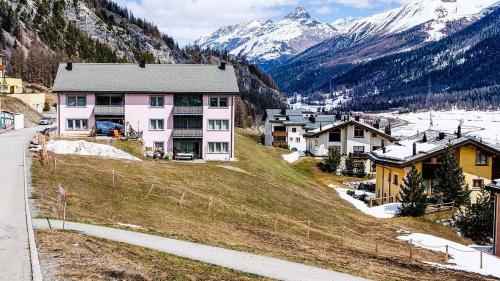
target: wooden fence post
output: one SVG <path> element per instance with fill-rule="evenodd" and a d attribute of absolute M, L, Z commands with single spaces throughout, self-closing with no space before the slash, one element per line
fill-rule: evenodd
<path fill-rule="evenodd" d="M 274 232 L 277 233 L 277 229 L 278 217 L 278 213 L 275 213 L 274 229 Z"/>
<path fill-rule="evenodd" d="M 379 234 L 376 234 L 375 245 L 375 253 L 378 254 L 378 239 L 379 241 L 378 237 L 379 239 Z"/>
<path fill-rule="evenodd" d="M 310 228 L 311 222 L 312 221 L 308 220 L 307 234 L 307 238 L 309 241 L 310 237 Z"/>
<path fill-rule="evenodd" d="M 480 269 L 483 269 L 483 253 L 484 252 L 480 251 Z"/>
<path fill-rule="evenodd" d="M 412 252 L 412 240 L 411 238 L 409 242 L 410 250 L 410 260 L 412 260 L 413 253 Z"/>
<path fill-rule="evenodd" d="M 449 247 L 450 246 L 446 245 L 446 261 L 448 261 L 449 257 Z"/>
<path fill-rule="evenodd" d="M 182 195 L 181 196 L 180 204 L 182 205 L 183 204 L 186 192 L 187 191 L 183 191 Z"/>
<path fill-rule="evenodd" d="M 112 182 L 114 188 L 115 186 L 115 172 L 116 171 L 112 170 Z"/>
<path fill-rule="evenodd" d="M 53 172 L 55 175 L 56 171 L 57 165 L 57 160 L 54 156 L 54 167 Z"/>
<path fill-rule="evenodd" d="M 346 227 L 342 226 L 341 242 L 341 247 L 345 246 L 344 245 L 344 242 L 345 228 Z"/>
<path fill-rule="evenodd" d="M 209 211 L 211 209 L 213 202 L 213 196 L 210 196 L 210 200 L 208 205 Z"/>

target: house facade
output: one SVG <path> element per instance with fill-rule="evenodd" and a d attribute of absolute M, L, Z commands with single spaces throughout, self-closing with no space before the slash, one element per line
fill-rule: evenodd
<path fill-rule="evenodd" d="M 141 132 L 145 148 L 152 150 L 162 150 L 172 158 L 181 153 L 189 153 L 200 159 L 221 161 L 234 159 L 235 114 L 234 103 L 239 91 L 234 69 L 231 65 L 195 65 L 97 64 L 60 64 L 53 91 L 58 94 L 59 135 L 89 135 L 93 128 L 100 134 L 109 135 L 111 130 L 118 129 L 125 137 L 133 132 Z"/>
<path fill-rule="evenodd" d="M 433 194 L 433 185 L 436 179 L 436 171 L 440 165 L 440 161 L 448 145 L 450 145 L 454 151 L 464 174 L 466 183 L 471 190 L 471 201 L 475 203 L 478 193 L 498 174 L 500 166 L 497 159 L 500 155 L 500 151 L 476 138 L 461 135 L 460 128 L 456 134 L 448 134 L 429 130 L 368 154 L 369 158 L 376 164 L 376 196 L 379 203 L 389 203 L 397 201 L 404 179 L 410 170 L 413 164 L 422 175 L 426 189 L 426 193 Z"/>
<path fill-rule="evenodd" d="M 264 144 L 268 146 L 280 147 L 287 148 L 292 150 L 305 151 L 307 148 L 305 136 L 308 132 L 335 121 L 335 116 L 331 115 L 318 115 L 310 111 L 304 110 L 276 109 L 266 109 L 265 131 Z"/>

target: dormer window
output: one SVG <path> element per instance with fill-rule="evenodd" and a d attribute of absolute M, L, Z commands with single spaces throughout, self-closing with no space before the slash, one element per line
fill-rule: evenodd
<path fill-rule="evenodd" d="M 364 138 L 364 129 L 359 127 L 354 127 L 354 138 Z"/>

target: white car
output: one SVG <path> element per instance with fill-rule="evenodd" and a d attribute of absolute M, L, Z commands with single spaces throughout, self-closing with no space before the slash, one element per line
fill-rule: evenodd
<path fill-rule="evenodd" d="M 38 124 L 41 125 L 50 125 L 54 123 L 52 122 L 54 122 L 52 118 L 48 117 L 42 117 Z"/>

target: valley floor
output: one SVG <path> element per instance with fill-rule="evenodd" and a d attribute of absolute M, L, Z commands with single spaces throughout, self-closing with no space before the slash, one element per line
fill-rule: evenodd
<path fill-rule="evenodd" d="M 120 161 L 93 157 L 50 155 L 57 159 L 56 170 L 51 161 L 43 166 L 38 160 L 33 163 L 33 183 L 35 191 L 36 206 L 40 211 L 40 217 L 58 218 L 58 205 L 57 192 L 59 184 L 69 189 L 68 220 L 122 228 L 125 224 L 134 225 L 134 230 L 158 235 L 275 257 L 378 280 L 462 280 L 466 279 L 483 280 L 495 280 L 484 276 L 433 267 L 421 261 L 444 263 L 444 254 L 413 247 L 410 261 L 408 243 L 397 240 L 399 230 L 431 234 L 465 244 L 471 243 L 458 237 L 454 231 L 425 218 L 405 218 L 377 219 L 364 214 L 339 197 L 336 191 L 326 185 L 333 184 L 341 186 L 345 178 L 323 174 L 316 167 L 316 159 L 304 158 L 290 165 L 280 157 L 287 151 L 260 146 L 257 135 L 241 131 L 236 135 L 238 161 L 229 164 L 211 163 L 202 164 L 146 161 Z M 147 266 L 156 266 L 144 259 L 139 262 Z M 47 252 L 49 256 L 52 251 L 49 246 Z M 135 150 L 125 145 L 130 152 Z"/>

